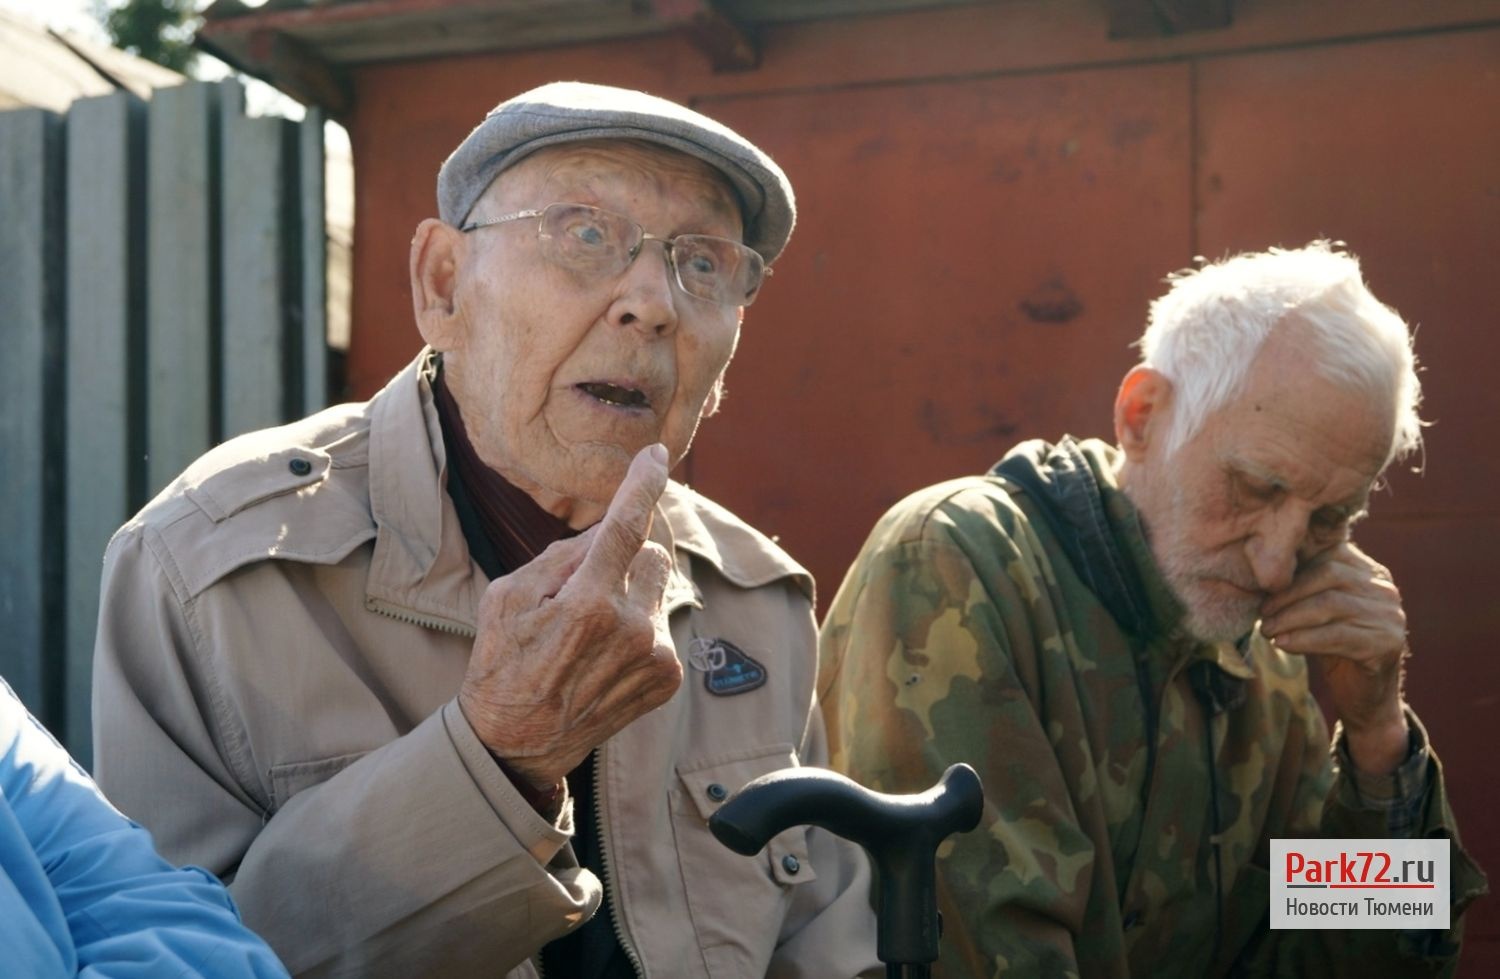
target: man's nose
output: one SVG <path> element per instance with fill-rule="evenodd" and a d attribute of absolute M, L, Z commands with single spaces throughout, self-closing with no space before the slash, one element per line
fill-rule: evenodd
<path fill-rule="evenodd" d="M 1299 512 L 1295 507 L 1285 505 L 1264 516 L 1247 543 L 1247 556 L 1258 586 L 1263 592 L 1274 593 L 1286 589 L 1291 583 L 1297 570 L 1299 555 L 1307 533 L 1307 515 Z"/>
<path fill-rule="evenodd" d="M 677 296 L 674 289 L 673 274 L 664 248 L 658 243 L 647 240 L 634 261 L 624 272 L 619 293 L 611 307 L 609 319 L 618 326 L 635 328 L 650 337 L 671 335 L 678 325 Z"/>

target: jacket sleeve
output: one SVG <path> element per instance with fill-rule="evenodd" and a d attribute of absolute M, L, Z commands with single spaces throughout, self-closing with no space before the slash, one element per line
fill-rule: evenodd
<path fill-rule="evenodd" d="M 868 859 L 862 848 L 821 828 L 811 828 L 807 835 L 808 855 L 818 879 L 793 889 L 793 900 L 767 974 L 768 979 L 827 979 L 860 976 L 872 979 L 886 974 L 876 955 L 876 922 L 871 897 L 872 877 Z M 809 681 L 807 722 L 798 755 L 804 766 L 829 767 L 826 731 L 822 714 Z M 799 599 L 806 621 L 805 640 L 800 649 L 811 673 L 816 663 L 816 633 L 811 608 Z"/>
<path fill-rule="evenodd" d="M 0 934 L 27 942 L 22 948 L 0 940 L 11 974 L 131 977 L 181 977 L 203 975 L 236 979 L 283 977 L 287 974 L 265 943 L 244 927 L 223 885 L 198 868 L 175 869 L 158 855 L 147 832 L 121 815 L 51 736 L 26 711 L 6 684 L 0 684 L 0 902 L 13 905 L 0 912 Z"/>
<path fill-rule="evenodd" d="M 601 896 L 598 879 L 577 867 L 570 848 L 571 806 L 553 826 L 536 813 L 501 774 L 452 701 L 400 738 L 370 752 L 273 812 L 235 706 L 207 663 L 207 643 L 164 549 L 155 548 L 150 533 L 131 528 L 117 536 L 106 557 L 95 665 L 95 754 L 101 786 L 120 806 L 151 828 L 169 858 L 199 863 L 228 881 L 245 917 L 296 974 L 383 976 L 459 973 L 479 967 L 500 975 L 595 911 Z M 253 657 L 253 647 L 232 654 Z"/>
<path fill-rule="evenodd" d="M 954 762 L 969 762 L 981 774 L 986 798 L 980 828 L 954 837 L 939 850 L 939 900 L 944 919 L 941 957 L 954 975 L 1078 975 L 1075 946 L 1088 908 L 1095 854 L 1074 810 L 1050 731 L 1044 730 L 1027 692 L 1040 680 L 1011 653 L 1045 641 L 1033 624 L 1043 574 L 999 534 L 982 548 L 964 548 L 933 519 L 913 528 L 888 518 L 876 530 L 846 578 L 826 618 L 821 639 L 822 684 L 834 767 L 881 791 L 910 792 L 927 788 Z"/>
<path fill-rule="evenodd" d="M 1447 800 L 1441 763 L 1429 744 L 1424 726 L 1410 708 L 1405 711 L 1412 738 L 1409 758 L 1391 776 L 1373 777 L 1360 774 L 1352 765 L 1341 730 L 1336 728 L 1330 749 L 1325 724 L 1315 702 L 1309 697 L 1299 721 L 1311 728 L 1295 812 L 1307 814 L 1289 835 L 1344 839 L 1445 839 L 1450 841 L 1450 928 L 1446 930 L 1398 930 L 1390 929 L 1265 931 L 1260 942 L 1247 951 L 1242 964 L 1250 975 L 1312 974 L 1364 978 L 1450 975 L 1456 967 L 1462 940 L 1462 914 L 1469 904 L 1488 891 L 1486 877 L 1460 844 L 1456 822 Z M 1334 776 L 1325 794 L 1330 757 Z"/>

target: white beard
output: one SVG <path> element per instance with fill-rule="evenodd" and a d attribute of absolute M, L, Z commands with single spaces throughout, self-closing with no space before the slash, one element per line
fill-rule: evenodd
<path fill-rule="evenodd" d="M 1206 555 L 1198 551 L 1181 537 L 1179 521 L 1171 519 L 1171 515 L 1185 512 L 1189 506 L 1180 487 L 1173 487 L 1168 519 L 1151 529 L 1151 549 L 1165 583 L 1185 609 L 1184 627 L 1194 638 L 1209 642 L 1234 641 L 1248 633 L 1260 618 L 1259 609 L 1263 600 L 1249 568 L 1232 554 Z M 1249 590 L 1249 594 L 1234 592 L 1217 587 L 1204 579 L 1225 580 Z"/>

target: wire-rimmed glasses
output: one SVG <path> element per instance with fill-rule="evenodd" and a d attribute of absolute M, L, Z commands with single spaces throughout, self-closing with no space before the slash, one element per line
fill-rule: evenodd
<path fill-rule="evenodd" d="M 678 286 L 688 295 L 732 307 L 750 306 L 766 276 L 771 272 L 758 252 L 736 241 L 711 235 L 687 234 L 666 238 L 646 233 L 639 223 L 625 216 L 585 204 L 557 202 L 538 210 L 523 210 L 460 228 L 465 233 L 528 218 L 538 218 L 537 234 L 544 257 L 562 267 L 590 277 L 605 278 L 625 272 L 648 240 L 661 241 Z"/>

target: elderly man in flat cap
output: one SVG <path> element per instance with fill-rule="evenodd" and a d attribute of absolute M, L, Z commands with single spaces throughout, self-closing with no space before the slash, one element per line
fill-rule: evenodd
<path fill-rule="evenodd" d="M 411 243 L 410 280 L 424 351 L 371 400 L 230 441 L 199 460 L 115 536 L 106 556 L 95 686 L 97 776 L 115 802 L 150 829 L 169 858 L 203 865 L 227 880 L 244 915 L 298 974 L 402 976 L 854 976 L 876 968 L 867 865 L 857 848 L 816 830 L 790 829 L 754 859 L 732 854 L 709 835 L 705 821 L 728 794 L 764 772 L 827 758 L 814 690 L 815 638 L 809 575 L 767 538 L 667 476 L 719 400 L 741 320 L 794 226 L 793 191 L 776 163 L 735 132 L 671 102 L 619 89 L 562 82 L 502 102 L 449 157 L 437 178 L 441 220 L 424 220 Z"/>

